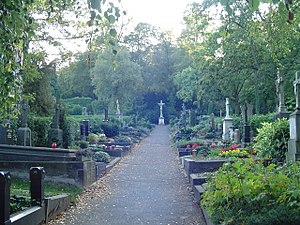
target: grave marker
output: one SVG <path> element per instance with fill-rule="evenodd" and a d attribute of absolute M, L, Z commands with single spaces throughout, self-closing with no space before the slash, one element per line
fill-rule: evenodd
<path fill-rule="evenodd" d="M 27 125 L 27 113 L 29 108 L 28 103 L 28 101 L 24 101 L 21 105 L 22 109 L 21 116 L 21 126 L 17 131 L 17 145 L 26 146 L 30 146 L 32 145 L 31 140 L 31 131 L 29 127 Z"/>
<path fill-rule="evenodd" d="M 160 108 L 160 115 L 158 124 L 160 125 L 164 125 L 164 123 L 165 125 L 164 120 L 163 114 L 162 107 L 166 104 L 161 101 L 163 100 L 160 100 L 160 102 L 158 104 Z"/>
<path fill-rule="evenodd" d="M 277 118 L 289 118 L 289 113 L 285 105 L 284 95 L 284 91 L 283 80 L 284 82 L 282 75 L 281 77 L 278 69 L 277 74 L 277 79 L 275 83 L 276 83 L 276 91 L 278 98 L 278 111 L 276 117 Z"/>
<path fill-rule="evenodd" d="M 288 161 L 289 161 L 293 162 L 300 159 L 300 88 L 300 79 L 298 75 L 299 75 L 300 71 L 297 71 L 295 76 L 294 87 L 294 91 L 296 98 L 296 109 L 290 116 L 289 122 L 290 124 L 290 138 L 288 142 L 287 162 Z"/>
<path fill-rule="evenodd" d="M 232 118 L 230 116 L 230 111 L 229 98 L 226 98 L 226 115 L 223 121 L 223 132 L 222 139 L 225 140 L 230 140 L 232 135 L 233 129 L 233 125 Z"/>

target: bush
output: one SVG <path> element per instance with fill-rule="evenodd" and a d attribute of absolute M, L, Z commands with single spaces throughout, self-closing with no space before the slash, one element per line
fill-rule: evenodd
<path fill-rule="evenodd" d="M 273 163 L 283 162 L 285 161 L 286 153 L 288 149 L 289 129 L 289 122 L 285 119 L 277 119 L 274 123 L 267 122 L 263 123 L 261 128 L 258 129 L 258 134 L 253 141 L 255 141 L 254 148 L 258 155 L 264 158 L 271 159 Z"/>
<path fill-rule="evenodd" d="M 256 133 L 257 129 L 261 128 L 263 123 L 268 122 L 274 122 L 274 114 L 267 114 L 265 115 L 254 115 L 249 117 L 249 124 L 251 128 L 251 130 L 255 131 Z"/>
<path fill-rule="evenodd" d="M 101 128 L 106 136 L 106 137 L 110 138 L 118 135 L 119 133 L 119 128 L 117 124 L 115 123 L 111 123 L 111 122 L 109 123 L 105 123 L 101 124 Z"/>
<path fill-rule="evenodd" d="M 97 162 L 103 162 L 108 163 L 112 160 L 111 159 L 108 153 L 100 151 L 96 152 L 95 153 L 93 156 L 93 160 L 95 160 Z"/>
<path fill-rule="evenodd" d="M 300 204 L 299 206 L 300 197 L 299 193 L 300 189 L 299 183 L 300 177 L 300 163 L 278 167 L 274 164 L 264 167 L 263 162 L 258 162 L 251 159 L 243 159 L 232 164 L 226 163 L 215 173 L 215 177 L 209 179 L 206 187 L 206 191 L 203 195 L 201 202 L 211 216 L 213 221 L 219 224 L 235 225 L 237 224 L 250 225 L 257 224 L 255 225 L 294 224 L 300 224 Z"/>

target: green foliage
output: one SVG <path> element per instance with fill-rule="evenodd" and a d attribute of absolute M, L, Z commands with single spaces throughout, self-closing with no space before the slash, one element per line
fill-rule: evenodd
<path fill-rule="evenodd" d="M 63 99 L 62 102 L 65 106 L 66 110 L 67 108 L 67 113 L 71 115 L 81 115 L 82 113 L 82 108 L 85 107 L 86 107 L 88 112 L 92 112 L 92 99 L 89 97 L 75 97 L 73 98 Z"/>
<path fill-rule="evenodd" d="M 252 225 L 254 224 L 259 225 L 287 224 L 287 220 L 294 224 L 300 224 L 299 216 L 300 208 L 299 202 L 300 198 L 299 192 L 300 188 L 300 178 L 300 164 L 286 165 L 277 168 L 274 164 L 265 167 L 262 161 L 256 161 L 252 159 L 245 159 L 239 160 L 233 164 L 229 163 L 224 164 L 209 180 L 201 202 L 216 223 L 221 224 L 233 225 L 237 224 Z M 287 217 L 281 217 L 285 215 L 290 215 Z"/>
<path fill-rule="evenodd" d="M 105 133 L 105 136 L 109 138 L 112 137 L 119 135 L 119 128 L 118 124 L 111 122 L 105 122 L 101 124 L 101 130 L 102 128 L 104 135 Z"/>
<path fill-rule="evenodd" d="M 264 122 L 273 122 L 274 120 L 274 114 L 268 113 L 270 114 L 268 114 L 262 115 L 264 114 L 254 115 L 249 117 L 249 124 L 251 128 L 251 130 L 256 131 L 257 131 L 257 129 L 261 128 Z"/>
<path fill-rule="evenodd" d="M 50 117 L 39 117 L 34 115 L 30 115 L 28 118 L 28 126 L 31 130 L 32 136 L 32 142 L 34 146 L 38 146 L 43 147 L 48 146 L 48 141 L 47 137 L 49 129 L 50 129 L 51 119 Z"/>
<path fill-rule="evenodd" d="M 112 160 L 111 159 L 108 153 L 100 151 L 96 152 L 95 153 L 93 156 L 93 160 L 95 160 L 97 162 L 103 162 L 108 163 Z"/>
<path fill-rule="evenodd" d="M 258 134 L 255 138 L 254 148 L 258 156 L 265 158 L 270 159 L 275 163 L 280 162 L 285 162 L 286 153 L 288 149 L 289 129 L 289 122 L 285 119 L 278 119 L 272 123 L 268 122 L 262 123 L 262 127 L 258 129 Z"/>
<path fill-rule="evenodd" d="M 31 206 L 31 199 L 27 197 L 23 197 L 14 195 L 10 197 L 10 213 L 12 214 L 16 212 L 21 211 Z"/>

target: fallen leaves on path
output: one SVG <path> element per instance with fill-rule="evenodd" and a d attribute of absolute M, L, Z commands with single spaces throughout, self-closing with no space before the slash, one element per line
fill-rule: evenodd
<path fill-rule="evenodd" d="M 108 186 L 107 178 L 103 177 L 82 192 L 81 194 L 77 196 L 75 204 L 70 206 L 67 210 L 59 215 L 48 223 L 46 224 L 52 225 L 65 224 L 66 219 L 68 219 L 68 224 L 76 214 L 75 212 L 78 210 L 83 210 L 89 208 L 89 202 L 92 200 L 101 199 L 105 199 L 106 196 L 111 194 L 109 184 Z"/>

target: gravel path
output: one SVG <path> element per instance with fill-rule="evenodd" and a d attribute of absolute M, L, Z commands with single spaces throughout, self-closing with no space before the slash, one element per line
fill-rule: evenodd
<path fill-rule="evenodd" d="M 157 126 L 151 134 L 134 149 L 132 153 L 121 160 L 119 164 L 112 169 L 104 178 L 100 180 L 82 195 L 78 204 L 70 209 L 65 213 L 50 224 L 100 225 L 143 225 L 147 224 L 154 225 L 206 225 L 198 205 L 194 203 L 187 180 L 180 168 L 175 152 L 170 146 L 168 126 Z"/>

